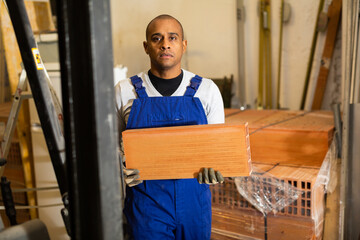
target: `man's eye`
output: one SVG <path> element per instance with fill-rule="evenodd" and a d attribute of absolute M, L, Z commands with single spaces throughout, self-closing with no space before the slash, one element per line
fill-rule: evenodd
<path fill-rule="evenodd" d="M 172 36 L 171 38 L 170 36 L 170 40 L 176 40 L 177 39 L 176 36 Z"/>
<path fill-rule="evenodd" d="M 153 37 L 152 40 L 153 42 L 157 42 L 161 40 L 161 38 L 159 37 Z"/>

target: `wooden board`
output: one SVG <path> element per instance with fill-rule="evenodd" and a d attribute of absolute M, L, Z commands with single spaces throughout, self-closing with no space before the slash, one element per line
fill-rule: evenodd
<path fill-rule="evenodd" d="M 55 26 L 52 19 L 52 15 L 51 11 L 50 2 L 47 2 L 25 1 L 25 4 L 26 8 L 29 18 L 32 29 L 34 33 L 38 33 L 56 31 Z"/>
<path fill-rule="evenodd" d="M 305 79 L 303 93 L 302 97 L 301 102 L 300 110 L 304 110 L 305 107 L 305 103 L 309 86 L 311 70 L 312 70 L 314 56 L 318 38 L 318 31 L 319 33 L 318 24 L 319 20 L 324 7 L 324 4 L 325 0 L 320 0 L 319 2 L 317 15 L 315 24 L 314 25 L 313 36 L 311 45 L 309 58 L 307 64 L 306 76 Z"/>
<path fill-rule="evenodd" d="M 247 176 L 251 171 L 249 137 L 247 124 L 212 124 L 210 125 L 202 125 L 175 127 L 171 127 L 140 129 L 127 130 L 123 132 L 123 142 L 127 168 L 132 169 L 139 169 L 141 179 L 147 180 L 154 179 L 169 179 L 192 178 L 196 177 L 201 168 L 210 167 L 220 171 L 224 177 Z"/>
<path fill-rule="evenodd" d="M 0 122 L 4 122 L 6 125 L 10 112 L 12 103 L 8 102 L 10 103 L 1 103 L 0 106 Z"/>
<path fill-rule="evenodd" d="M 249 122 L 250 139 L 252 159 L 252 163 L 257 163 L 278 164 L 291 166 L 320 167 L 327 152 L 330 144 L 333 138 L 334 126 L 333 116 L 332 112 L 322 111 L 311 112 L 297 111 L 265 110 L 248 110 L 239 112 L 231 112 L 225 117 L 225 122 L 233 124 L 245 122 Z"/>
<path fill-rule="evenodd" d="M 341 205 L 340 196 L 340 186 L 341 166 L 341 159 L 337 159 L 336 176 L 329 179 L 334 182 L 335 182 L 336 186 L 334 190 L 332 191 L 327 191 L 326 200 L 326 209 L 324 219 L 324 238 L 322 239 L 331 240 L 336 240 L 338 239 L 340 222 L 340 203 Z"/>
<path fill-rule="evenodd" d="M 0 17 L 1 29 L 2 33 L 1 35 L 3 42 L 5 53 L 6 63 L 9 80 L 10 85 L 11 95 L 15 93 L 18 83 L 20 75 L 22 69 L 20 64 L 22 63 L 20 52 L 18 47 L 16 37 L 12 25 L 9 15 L 3 2 L 1 0 L 0 7 Z"/>
<path fill-rule="evenodd" d="M 311 110 L 316 110 L 320 109 L 325 91 L 327 80 L 328 75 L 332 56 L 335 45 L 336 37 L 340 20 L 342 3 L 342 0 L 333 0 L 330 6 L 329 5 L 328 16 L 329 20 L 328 25 L 328 29 L 327 31 L 325 44 L 321 61 L 321 65 L 320 70 L 318 77 L 313 100 L 312 106 Z"/>

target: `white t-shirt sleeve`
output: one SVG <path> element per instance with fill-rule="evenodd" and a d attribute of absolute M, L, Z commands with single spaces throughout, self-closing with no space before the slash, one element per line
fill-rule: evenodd
<path fill-rule="evenodd" d="M 131 83 L 130 79 L 126 79 L 119 82 L 115 87 L 115 104 L 117 113 L 118 121 L 118 129 L 120 133 L 125 130 L 127 122 L 130 112 L 132 104 L 134 99 L 136 99 L 136 93 L 134 88 L 132 84 Z"/>
<path fill-rule="evenodd" d="M 121 97 L 121 90 L 120 83 L 118 83 L 115 87 L 115 104 L 117 116 L 118 129 L 119 133 L 118 135 L 119 137 L 119 145 L 121 152 L 122 153 L 123 153 L 121 144 L 122 140 L 122 133 L 125 129 L 126 125 L 124 119 L 122 110 L 123 108 L 123 103 Z"/>
<path fill-rule="evenodd" d="M 215 83 L 212 80 L 204 78 L 198 89 L 197 94 L 196 92 L 195 97 L 199 97 L 200 101 L 202 102 L 208 122 L 208 124 L 220 124 L 225 122 L 225 118 L 223 100 L 219 89 Z"/>
<path fill-rule="evenodd" d="M 209 111 L 207 115 L 209 125 L 210 124 L 223 123 L 225 122 L 224 107 L 223 100 L 220 91 L 215 83 L 213 83 L 211 88 L 215 88 L 213 92 L 214 92 L 210 99 L 211 105 L 210 111 Z"/>
<path fill-rule="evenodd" d="M 136 93 L 130 79 L 126 79 L 119 82 L 115 87 L 115 104 L 117 115 L 118 126 L 119 136 L 119 149 L 124 161 L 124 154 L 122 138 L 122 132 L 126 129 L 126 125 L 128 120 L 131 108 L 133 102 L 136 97 Z"/>

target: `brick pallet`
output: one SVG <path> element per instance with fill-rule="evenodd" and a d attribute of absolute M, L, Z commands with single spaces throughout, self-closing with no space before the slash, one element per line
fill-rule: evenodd
<path fill-rule="evenodd" d="M 226 111 L 226 123 L 249 122 L 251 152 L 254 169 L 259 169 L 267 174 L 259 177 L 259 181 L 254 181 L 251 186 L 255 189 L 268 187 L 265 183 L 274 179 L 267 179 L 267 175 L 275 177 L 281 183 L 287 183 L 301 191 L 299 198 L 288 206 L 278 211 L 275 215 L 271 212 L 267 217 L 267 236 L 269 240 L 274 239 L 321 239 L 324 208 L 324 186 L 317 182 L 319 171 L 330 145 L 333 133 L 333 123 L 332 114 L 328 112 L 309 112 L 268 110 L 258 111 L 252 110 L 242 111 L 230 109 Z M 264 215 L 239 194 L 233 180 L 227 179 L 225 184 L 211 186 L 212 193 L 213 211 L 212 239 L 264 239 L 265 234 Z M 270 191 L 276 191 L 276 189 L 266 189 Z"/>
<path fill-rule="evenodd" d="M 287 183 L 298 189 L 302 192 L 298 199 L 288 206 L 282 209 L 278 209 L 276 214 L 270 213 L 268 216 L 268 239 L 312 239 L 315 235 L 315 228 L 318 221 L 322 222 L 322 216 L 314 222 L 315 214 L 311 209 L 320 209 L 324 207 L 324 189 L 322 185 L 315 185 L 317 174 L 320 169 L 295 168 L 293 171 L 287 167 L 276 166 L 266 173 L 279 179 L 280 182 Z M 237 234 L 240 236 L 254 237 L 259 239 L 263 239 L 265 230 L 264 227 L 264 215 L 259 211 L 238 193 L 233 179 L 227 179 L 224 184 L 211 186 L 213 211 L 213 228 L 215 231 L 222 230 L 228 233 Z M 264 177 L 259 177 L 259 182 L 255 181 L 252 185 L 256 189 L 264 186 L 263 182 L 270 181 L 265 174 Z M 294 235 L 298 230 L 301 235 Z M 268 167 L 256 165 L 257 168 Z M 270 189 L 274 192 L 280 190 Z M 232 239 L 244 239 L 242 237 Z M 212 239 L 222 239 L 218 237 Z"/>

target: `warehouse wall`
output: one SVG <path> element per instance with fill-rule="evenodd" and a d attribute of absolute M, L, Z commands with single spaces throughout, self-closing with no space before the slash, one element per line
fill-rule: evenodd
<path fill-rule="evenodd" d="M 131 75 L 149 69 L 149 60 L 143 49 L 142 43 L 145 39 L 145 29 L 149 21 L 159 14 L 167 13 L 178 18 L 184 27 L 186 39 L 188 40 L 188 50 L 183 60 L 183 67 L 200 75 L 210 77 L 223 77 L 224 75 L 237 74 L 237 61 L 236 16 L 235 1 L 203 0 L 193 1 L 175 0 L 170 2 L 166 0 L 134 0 L 130 1 L 126 0 L 112 0 L 111 4 L 112 10 L 113 39 L 114 51 L 114 62 L 117 64 L 122 64 L 128 67 L 128 74 Z"/>
<path fill-rule="evenodd" d="M 174 0 L 170 2 L 166 0 L 111 0 L 112 8 L 112 19 L 114 58 L 115 64 L 121 64 L 128 67 L 128 76 L 149 69 L 149 60 L 142 47 L 142 42 L 145 38 L 145 29 L 148 22 L 154 17 L 160 14 L 165 13 L 175 16 L 182 22 L 188 42 L 188 50 L 183 60 L 183 67 L 203 76 L 216 78 L 234 74 L 235 82 L 239 82 L 238 69 L 238 42 L 237 31 L 236 0 Z M 281 107 L 295 110 L 299 109 L 314 29 L 319 0 L 285 0 L 291 5 L 291 16 L 289 22 L 283 24 L 283 40 L 281 74 L 280 103 Z M 245 88 L 246 102 L 255 108 L 256 104 L 258 81 L 258 43 L 259 25 L 257 5 L 259 1 L 249 0 L 243 0 L 245 11 L 245 17 L 241 20 L 244 24 L 244 49 L 240 49 L 245 63 L 244 77 L 246 86 L 235 85 L 234 93 L 238 94 L 241 87 Z M 280 0 L 272 0 L 272 52 L 273 102 L 276 103 L 276 92 L 279 42 Z M 235 96 L 235 102 L 239 96 Z M 233 107 L 238 107 L 235 103 Z"/>
<path fill-rule="evenodd" d="M 180 20 L 184 28 L 185 36 L 188 41 L 188 47 L 186 55 L 183 58 L 183 68 L 205 77 L 219 78 L 233 74 L 237 79 L 238 63 L 237 58 L 236 1 L 232 0 L 199 0 L 195 1 L 185 0 L 172 0 L 171 2 L 166 0 L 111 0 L 114 55 L 114 63 L 125 65 L 128 69 L 128 77 L 141 71 L 147 71 L 150 67 L 148 58 L 143 49 L 142 43 L 145 39 L 145 29 L 149 21 L 158 15 L 165 13 L 172 15 Z"/>

